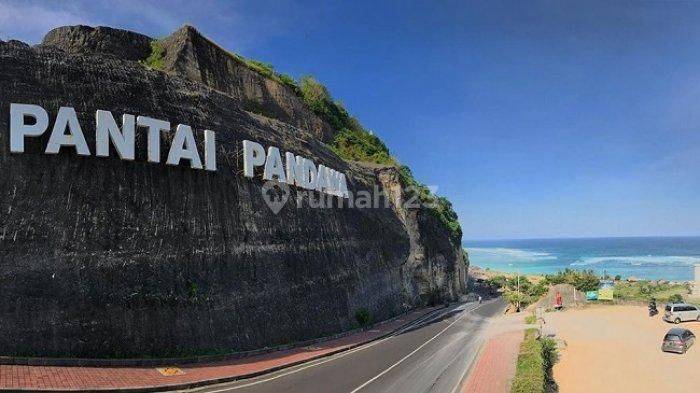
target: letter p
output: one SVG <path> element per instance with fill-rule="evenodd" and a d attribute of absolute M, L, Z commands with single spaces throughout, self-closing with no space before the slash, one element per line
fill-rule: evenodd
<path fill-rule="evenodd" d="M 254 177 L 254 167 L 264 165 L 266 159 L 265 152 L 263 146 L 255 142 L 244 140 L 243 143 L 243 153 L 244 175 L 247 177 Z"/>
<path fill-rule="evenodd" d="M 48 127 L 48 114 L 44 109 L 36 105 L 10 103 L 10 151 L 13 153 L 24 153 L 24 140 L 26 136 L 33 137 L 42 135 Z M 34 120 L 34 124 L 26 124 L 25 119 L 29 117 Z"/>

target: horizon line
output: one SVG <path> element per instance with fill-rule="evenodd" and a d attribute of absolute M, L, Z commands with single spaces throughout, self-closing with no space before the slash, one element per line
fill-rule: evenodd
<path fill-rule="evenodd" d="M 629 239 L 636 238 L 640 239 L 663 238 L 700 238 L 700 235 L 632 235 L 628 236 L 620 235 L 615 236 L 574 236 L 552 237 L 533 237 L 511 238 L 480 238 L 462 239 L 461 243 L 464 243 L 468 241 L 517 241 L 540 240 L 584 240 L 588 239 L 592 240 L 599 239 Z"/>

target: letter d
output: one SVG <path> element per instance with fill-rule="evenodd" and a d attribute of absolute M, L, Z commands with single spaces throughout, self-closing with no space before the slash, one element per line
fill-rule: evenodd
<path fill-rule="evenodd" d="M 24 140 L 26 136 L 34 137 L 42 135 L 48 127 L 48 114 L 44 109 L 36 105 L 10 103 L 10 151 L 13 153 L 24 153 Z M 25 117 L 30 117 L 34 120 L 34 124 L 25 124 Z"/>

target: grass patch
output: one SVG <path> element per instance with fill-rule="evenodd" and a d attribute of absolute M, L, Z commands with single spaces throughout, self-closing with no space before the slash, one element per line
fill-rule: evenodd
<path fill-rule="evenodd" d="M 525 332 L 525 337 L 520 347 L 520 351 L 517 360 L 516 373 L 511 386 L 511 393 L 536 393 L 551 391 L 555 390 L 556 385 L 551 378 L 551 369 L 553 365 L 557 360 L 556 343 L 552 340 L 548 338 L 537 339 L 537 329 L 527 329 Z"/>
<path fill-rule="evenodd" d="M 690 292 L 690 288 L 683 284 L 672 284 L 664 282 L 640 281 L 631 283 L 625 282 L 619 282 L 615 284 L 615 294 L 616 298 L 624 300 L 629 300 L 647 302 L 653 297 L 659 302 L 666 302 L 673 299 L 678 300 L 678 297 L 685 298 Z"/>
<path fill-rule="evenodd" d="M 525 317 L 525 323 L 528 324 L 536 324 L 537 320 L 537 318 L 535 314 L 533 313 Z"/>
<path fill-rule="evenodd" d="M 151 49 L 151 53 L 145 60 L 141 61 L 141 63 L 151 69 L 160 70 L 162 71 L 164 68 L 164 54 L 165 50 L 163 46 L 159 40 L 152 40 L 150 43 Z"/>
<path fill-rule="evenodd" d="M 301 97 L 301 93 L 299 84 L 291 75 L 276 72 L 272 64 L 252 59 L 246 58 L 238 54 L 231 54 L 251 70 L 256 72 L 261 75 L 274 80 L 281 84 L 290 88 L 296 95 Z"/>

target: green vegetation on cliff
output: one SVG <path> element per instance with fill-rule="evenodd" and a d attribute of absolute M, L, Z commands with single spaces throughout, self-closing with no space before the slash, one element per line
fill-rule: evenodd
<path fill-rule="evenodd" d="M 396 165 L 396 160 L 390 154 L 388 149 L 378 137 L 364 130 L 359 130 L 343 129 L 334 137 L 334 143 L 332 147 L 335 153 L 347 160 L 366 162 L 370 162 L 379 164 Z"/>
<path fill-rule="evenodd" d="M 316 114 L 328 122 L 336 131 L 342 131 L 367 132 L 355 118 L 351 117 L 343 105 L 339 102 L 334 100 L 326 87 L 311 76 L 302 77 L 299 85 L 301 97 L 307 106 Z M 388 154 L 386 147 L 384 148 Z"/>
<path fill-rule="evenodd" d="M 162 44 L 157 40 L 152 40 L 150 44 L 151 48 L 151 53 L 146 59 L 142 61 L 142 64 L 152 69 L 159 70 L 164 70 L 164 54 L 165 50 Z"/>
<path fill-rule="evenodd" d="M 239 55 L 234 55 L 251 69 L 265 76 L 273 79 L 291 88 L 303 101 L 309 109 L 332 126 L 337 131 L 331 147 L 338 156 L 346 160 L 394 166 L 399 169 L 400 180 L 406 188 L 408 197 L 416 196 L 422 204 L 429 207 L 429 211 L 447 228 L 452 239 L 457 242 L 461 241 L 462 232 L 457 215 L 451 203 L 444 197 L 436 196 L 424 185 L 416 180 L 409 168 L 400 164 L 391 154 L 389 150 L 382 140 L 371 132 L 365 129 L 358 120 L 349 114 L 341 102 L 334 100 L 328 89 L 321 83 L 311 76 L 303 76 L 298 82 L 288 75 L 275 72 L 274 68 L 271 64 L 245 58 Z M 253 112 L 261 114 L 259 109 L 253 108 Z"/>
<path fill-rule="evenodd" d="M 461 241 L 462 233 L 461 227 L 457 215 L 448 199 L 444 197 L 434 195 L 427 186 L 417 181 L 408 167 L 401 165 L 399 168 L 400 181 L 404 184 L 407 197 L 416 197 L 420 202 L 429 207 L 429 211 L 448 229 L 453 240 L 458 242 Z"/>

